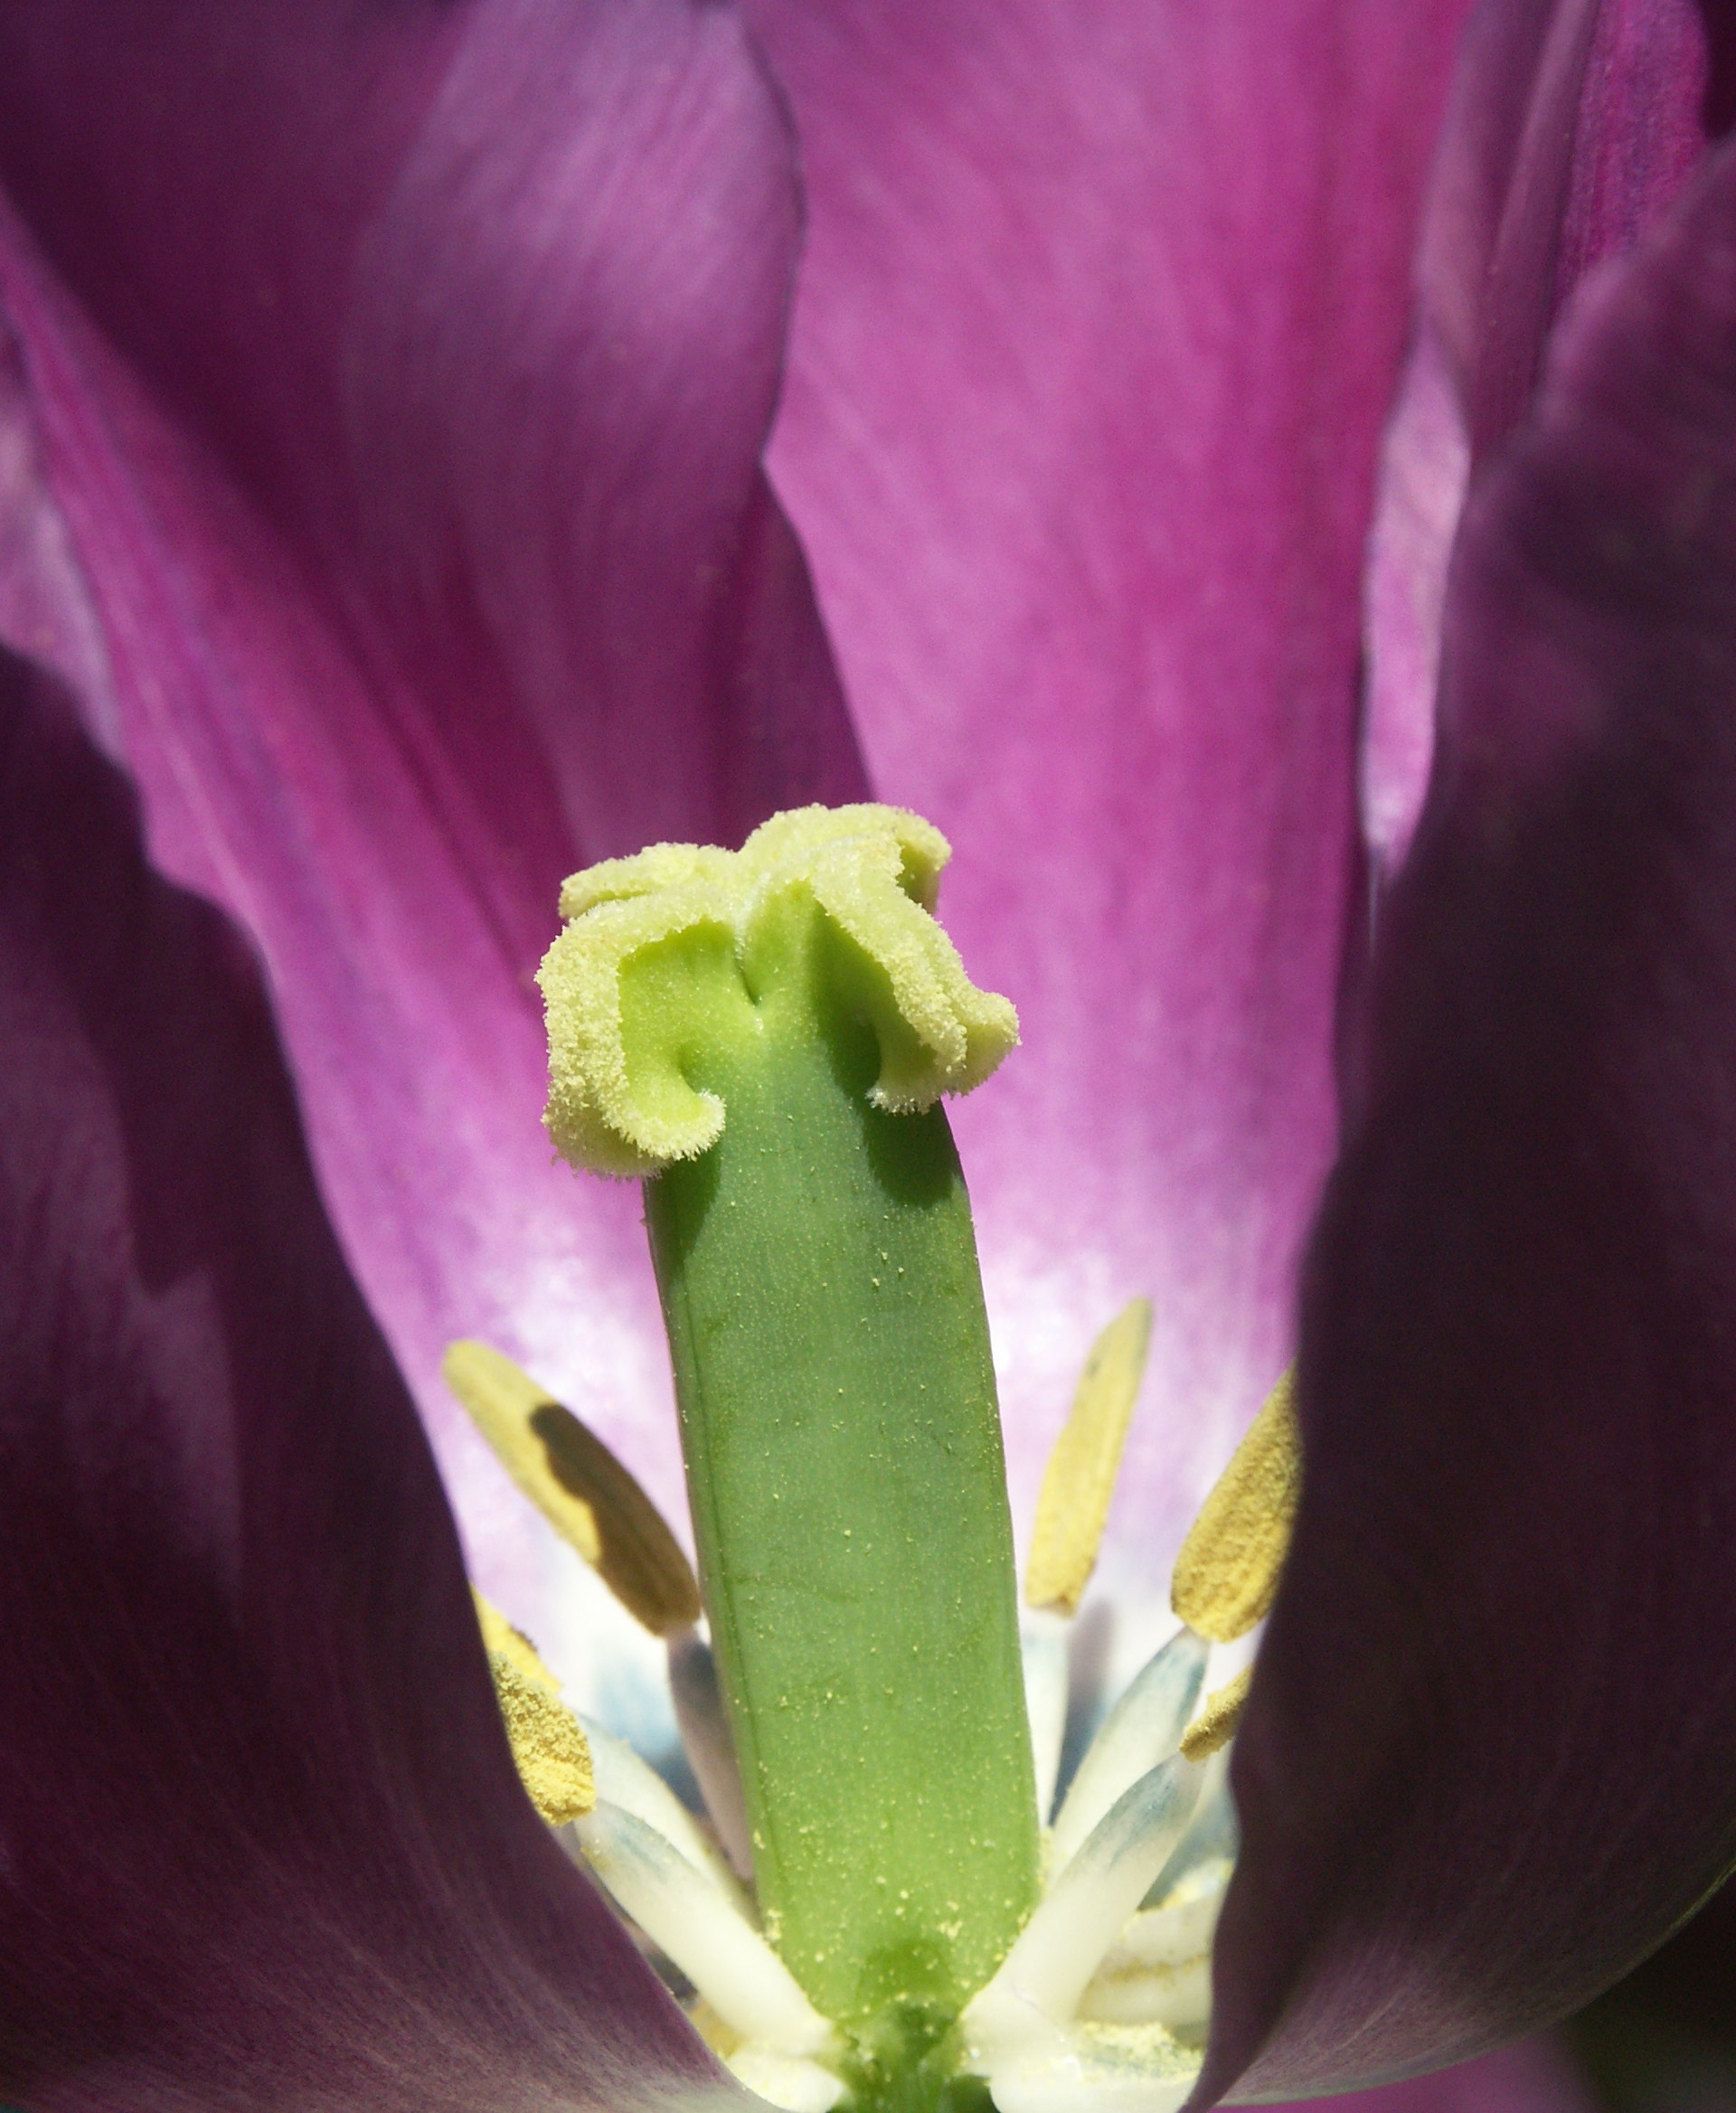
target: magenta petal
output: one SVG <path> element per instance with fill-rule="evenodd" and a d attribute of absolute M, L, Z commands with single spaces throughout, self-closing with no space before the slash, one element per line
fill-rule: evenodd
<path fill-rule="evenodd" d="M 1565 328 L 1536 412 L 1471 505 L 1455 580 L 1436 786 L 1382 944 L 1369 1095 L 1334 1181 L 1311 1261 L 1300 1363 L 1308 1467 L 1299 1530 L 1239 1746 L 1236 1781 L 1246 1840 L 1219 1938 L 1213 2084 L 1274 2094 L 1339 2085 L 1467 2053 L 1576 2006 L 1652 1948 L 1736 1859 L 1736 153 L 1722 151 L 1659 234 L 1592 287 Z"/>
<path fill-rule="evenodd" d="M 1363 824 L 1381 874 L 1402 861 L 1424 797 L 1433 744 L 1440 624 L 1450 552 L 1469 479 L 1528 406 L 1549 332 L 1580 278 L 1605 256 L 1627 248 L 1666 209 L 1703 150 L 1703 109 L 1708 74 L 1705 27 L 1695 0 L 1484 0 L 1468 24 L 1430 184 L 1419 255 L 1416 335 L 1382 454 L 1381 496 L 1369 556 L 1367 716 L 1363 749 Z"/>
<path fill-rule="evenodd" d="M 571 1395 L 681 1516 L 680 1471 L 636 1197 L 554 1167 L 539 1122 L 546 1071 L 533 971 L 565 871 L 655 836 L 735 836 L 777 805 L 858 795 L 864 782 L 797 549 L 759 468 L 777 386 L 798 215 L 788 124 L 731 10 L 691 0 L 416 0 L 362 9 L 334 0 L 192 0 L 129 9 L 52 0 L 0 18 L 0 166 L 16 212 L 0 216 L 1 624 L 33 652 L 48 652 L 140 786 L 154 857 L 240 916 L 264 952 L 326 1193 L 354 1265 L 432 1424 L 482 1573 L 532 1625 L 557 1560 L 439 1384 L 439 1352 L 457 1334 L 489 1335 Z"/>
<path fill-rule="evenodd" d="M 415 1413 L 326 1227 L 252 958 L 225 919 L 146 869 L 128 794 L 44 680 L 5 654 L 0 665 L 0 1521 L 5 1618 L 0 1641 L 0 2091 L 46 2113 L 356 2107 L 423 2112 L 640 2104 L 706 2089 L 712 2064 L 596 1893 L 576 1874 L 517 1787 L 485 1667 L 448 1513 Z"/>
<path fill-rule="evenodd" d="M 1150 1593 L 1197 1496 L 1288 1354 L 1293 1264 L 1335 1138 L 1331 1023 L 1353 882 L 1358 585 L 1377 439 L 1401 357 L 1417 203 L 1463 7 L 1458 0 L 1272 0 L 1230 7 L 1184 1 L 746 0 L 794 108 L 810 212 L 785 399 L 769 462 L 807 547 L 879 791 L 933 816 L 958 849 L 940 904 L 975 975 L 1018 1003 L 1024 1045 L 956 1118 L 977 1210 L 1021 1523 L 1090 1334 L 1132 1293 L 1157 1299 L 1151 1407 L 1137 1425 L 1123 1492 L 1140 1525 L 1107 1559 L 1123 1584 Z"/>

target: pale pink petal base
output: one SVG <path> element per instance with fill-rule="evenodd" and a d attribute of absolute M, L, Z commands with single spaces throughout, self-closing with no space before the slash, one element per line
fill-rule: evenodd
<path fill-rule="evenodd" d="M 1155 1603 L 1190 1510 L 1291 1352 L 1292 1265 L 1334 1145 L 1333 1017 L 1344 935 L 1356 897 L 1353 774 L 1358 656 L 1357 588 L 1379 430 L 1399 368 L 1417 203 L 1462 7 L 1284 0 L 1203 8 L 1187 0 L 849 1 L 825 8 L 748 0 L 794 110 L 811 214 L 771 470 L 807 548 L 879 793 L 932 816 L 957 846 L 940 906 L 974 975 L 1020 1006 L 1024 1044 L 955 1118 L 976 1212 L 1003 1380 L 1019 1530 L 1091 1335 L 1133 1293 L 1156 1300 L 1152 1379 L 1133 1439 L 1105 1579 L 1126 1599 Z"/>

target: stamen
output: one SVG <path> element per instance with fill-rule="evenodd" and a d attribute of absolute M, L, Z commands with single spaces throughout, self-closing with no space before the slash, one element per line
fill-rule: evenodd
<path fill-rule="evenodd" d="M 497 1608 L 473 1587 L 472 1600 L 483 1637 L 485 1648 L 491 1659 L 496 1655 L 505 1655 L 527 1678 L 558 1694 L 560 1683 L 527 1636 L 506 1620 Z"/>
<path fill-rule="evenodd" d="M 1203 1639 L 1185 1627 L 1149 1661 L 1111 1711 L 1080 1763 L 1055 1823 L 1052 1846 L 1052 1871 L 1059 1873 L 1126 1789 L 1176 1750 L 1203 1681 L 1208 1648 Z"/>
<path fill-rule="evenodd" d="M 1147 1299 L 1135 1298 L 1097 1337 L 1078 1384 L 1071 1410 L 1049 1458 L 1041 1491 L 1024 1583 L 1025 1602 L 1033 1608 L 1052 1608 L 1071 1616 L 1075 1611 L 1096 1563 L 1134 1403 L 1144 1371 L 1149 1343 L 1152 1309 Z"/>
<path fill-rule="evenodd" d="M 1228 1743 L 1234 1732 L 1244 1710 L 1254 1670 L 1250 1665 L 1209 1698 L 1204 1709 L 1182 1737 L 1179 1749 L 1189 1760 L 1203 1760 Z"/>
<path fill-rule="evenodd" d="M 552 1679 L 532 1645 L 477 1594 L 476 1599 L 497 1700 L 520 1779 L 537 1811 L 552 1825 L 561 1826 L 590 1812 L 597 1802 L 590 1748 L 579 1722 L 560 1701 Z"/>
<path fill-rule="evenodd" d="M 1027 1715 L 1031 1731 L 1039 1823 L 1046 1822 L 1052 1808 L 1064 1741 L 1069 1701 L 1071 1617 L 1041 1608 L 1029 1612 L 1021 1625 L 1020 1640 Z"/>
<path fill-rule="evenodd" d="M 1115 2023 L 1159 2023 L 1173 2031 L 1194 2031 L 1208 2021 L 1211 2009 L 1210 1956 L 1225 1891 L 1221 1883 L 1170 1908 L 1135 1914 L 1118 1938 L 1081 1997 L 1081 2017 Z"/>
<path fill-rule="evenodd" d="M 1178 1617 L 1199 1634 L 1216 1643 L 1232 1642 L 1251 1628 L 1269 1610 L 1288 1545 L 1300 1494 L 1302 1464 L 1300 1435 L 1294 1410 L 1293 1372 L 1286 1372 L 1268 1398 L 1196 1517 L 1176 1561 L 1172 1578 L 1172 1605 Z"/>
<path fill-rule="evenodd" d="M 834 2042 L 833 2029 L 814 2008 L 783 1963 L 728 1900 L 657 1832 L 622 1808 L 600 1802 L 574 1826 L 587 1862 L 619 1905 L 687 1977 L 724 2022 L 749 2041 L 762 2042 L 793 2055 L 825 2052 Z"/>
<path fill-rule="evenodd" d="M 691 1815 L 663 1778 L 627 1743 L 582 1716 L 579 1721 L 590 1744 L 598 1799 L 627 1812 L 656 1832 L 715 1886 L 747 1920 L 752 1920 L 751 1910 L 734 1876 Z"/>
<path fill-rule="evenodd" d="M 1201 1769 L 1178 1755 L 1149 1771 L 1122 1795 L 1052 1884 L 992 1979 L 968 2004 L 960 2023 L 974 2052 L 994 2055 L 1031 2036 L 1035 2018 L 1059 2026 L 1074 2017 L 1083 1989 L 1166 1861 L 1187 1824 L 1200 1789 Z"/>
<path fill-rule="evenodd" d="M 742 1788 L 725 1705 L 711 1646 L 690 1628 L 673 1633 L 666 1639 L 670 1690 L 683 1745 L 710 1816 L 731 1864 L 743 1879 L 752 1876 L 750 1837 Z"/>
<path fill-rule="evenodd" d="M 1240 1848 L 1240 1830 L 1229 1781 L 1230 1750 L 1222 1748 L 1205 1762 L 1202 1788 L 1192 1819 L 1166 1865 L 1156 1880 L 1143 1905 L 1156 1910 L 1178 1899 L 1190 1897 L 1203 1886 L 1225 1884 Z"/>
<path fill-rule="evenodd" d="M 570 1411 L 505 1355 L 480 1342 L 462 1341 L 450 1344 L 442 1362 L 445 1379 L 513 1478 L 559 1533 L 598 1571 L 618 1599 L 654 1636 L 693 1626 L 702 1611 L 698 1588 L 686 1556 L 651 1500 L 623 1464 Z"/>

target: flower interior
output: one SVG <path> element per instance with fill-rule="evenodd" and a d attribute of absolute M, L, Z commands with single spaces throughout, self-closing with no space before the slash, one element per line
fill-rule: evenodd
<path fill-rule="evenodd" d="M 947 844 L 911 814 L 863 805 L 775 816 L 737 852 L 665 844 L 579 873 L 562 890 L 563 929 L 540 970 L 551 1039 L 550 1134 L 575 1165 L 643 1179 L 651 1249 L 670 1345 L 699 1574 L 634 1478 L 568 1410 L 486 1345 L 454 1344 L 448 1378 L 524 1491 L 666 1646 L 674 1704 L 706 1812 L 695 1815 L 622 1740 L 571 1715 L 531 1643 L 478 1602 L 501 1709 L 526 1791 L 607 1890 L 737 2078 L 790 2113 L 995 2105 L 1004 2113 L 1094 2106 L 1167 2113 L 1192 2088 L 1210 2011 L 1209 1948 L 1236 1844 L 1226 1758 L 1250 1667 L 1205 1694 L 1211 1650 L 1244 1640 L 1269 1607 L 1297 1497 L 1299 1453 L 1288 1383 L 1281 1381 L 1202 1512 L 1175 1566 L 1175 1633 L 1109 1710 L 1057 1803 L 1073 1621 L 1091 1577 L 1145 1359 L 1150 1309 L 1137 1300 L 1099 1338 L 1044 1476 L 1020 1607 L 993 1367 L 967 1195 L 940 1097 L 980 1084 L 1018 1040 L 1012 1005 L 974 986 L 932 912 Z"/>

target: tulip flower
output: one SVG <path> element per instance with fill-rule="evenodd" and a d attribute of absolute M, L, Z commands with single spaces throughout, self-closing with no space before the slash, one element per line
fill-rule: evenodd
<path fill-rule="evenodd" d="M 1025 1048 L 960 1110 L 1022 1528 L 1077 1363 L 1125 1297 L 1154 1297 L 1152 1370 L 1097 1576 L 1105 1677 L 1124 1677 L 1165 1632 L 1168 1566 L 1196 1505 L 1297 1344 L 1296 1273 L 1318 1205 L 1298 1335 L 1305 1501 L 1235 1751 L 1242 1847 L 1219 1937 L 1203 2091 L 1269 2098 L 1376 2081 L 1480 2052 L 1569 2010 L 1659 1941 L 1736 1857 L 1730 1755 L 1726 952 L 1723 766 L 1736 177 L 1716 149 L 1718 40 L 1670 0 L 1487 7 L 1450 4 L 1003 7 L 398 0 L 379 6 L 39 2 L 0 23 L 0 674 L 3 1524 L 8 1586 L 0 1786 L 0 2088 L 33 2107 L 634 2105 L 730 2087 L 517 1788 L 426 1428 L 476 1578 L 594 1712 L 654 1747 L 669 1731 L 655 1653 L 524 1508 L 439 1376 L 453 1336 L 492 1341 L 572 1402 L 675 1518 L 680 1463 L 634 1198 L 548 1164 L 537 965 L 566 873 L 658 840 L 734 844 L 775 808 L 883 796 L 933 814 L 956 845 L 947 917 L 976 976 L 1019 1003 Z M 1356 808 L 1361 588 L 1370 521 L 1372 713 Z M 1364 867 L 1382 883 L 1378 944 L 1365 963 Z M 1403 366 L 1419 216 L 1422 323 Z"/>

